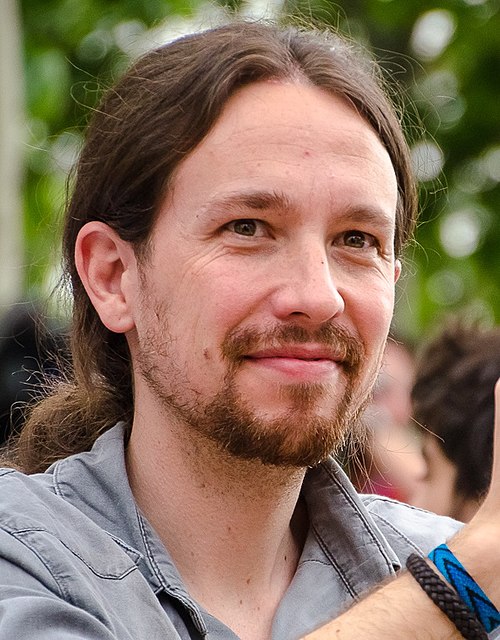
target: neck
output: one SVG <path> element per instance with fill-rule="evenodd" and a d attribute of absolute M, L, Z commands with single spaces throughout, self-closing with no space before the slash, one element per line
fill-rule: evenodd
<path fill-rule="evenodd" d="M 467 523 L 471 520 L 480 507 L 482 501 L 480 499 L 468 498 L 455 492 L 448 515 L 462 522 Z"/>
<path fill-rule="evenodd" d="M 139 507 L 159 535 L 172 557 L 191 595 L 208 611 L 232 628 L 240 637 L 269 638 L 271 622 L 277 607 L 295 572 L 306 530 L 305 510 L 298 500 L 305 470 L 265 466 L 257 461 L 239 461 L 219 449 L 217 445 L 188 426 L 179 424 L 170 418 L 163 420 L 142 420 L 138 414 L 134 424 L 127 452 L 127 464 L 131 487 Z"/>

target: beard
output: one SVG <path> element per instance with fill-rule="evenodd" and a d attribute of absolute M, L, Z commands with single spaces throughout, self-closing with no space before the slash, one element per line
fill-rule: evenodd
<path fill-rule="evenodd" d="M 192 389 L 186 374 L 172 353 L 173 340 L 164 326 L 168 310 L 157 304 L 149 328 L 141 341 L 137 360 L 140 373 L 163 407 L 184 424 L 212 442 L 223 452 L 241 460 L 254 460 L 266 465 L 301 468 L 315 466 L 342 447 L 359 429 L 359 417 L 368 401 L 371 389 L 363 389 L 358 380 L 365 353 L 362 343 L 340 326 L 328 323 L 313 331 L 294 325 L 283 325 L 261 331 L 253 327 L 230 331 L 226 336 L 221 347 L 221 352 L 227 367 L 221 387 L 215 395 L 203 401 L 200 393 Z M 342 375 L 345 379 L 342 392 L 329 384 L 311 383 L 289 384 L 278 387 L 278 394 L 287 399 L 288 409 L 278 417 L 269 417 L 258 413 L 247 401 L 237 387 L 236 379 L 239 368 L 244 365 L 245 355 L 257 349 L 304 343 L 326 344 L 341 356 Z M 339 395 L 329 415 L 324 415 L 322 401 L 330 394 Z"/>

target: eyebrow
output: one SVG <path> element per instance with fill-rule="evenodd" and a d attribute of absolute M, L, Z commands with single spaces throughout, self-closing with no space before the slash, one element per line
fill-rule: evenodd
<path fill-rule="evenodd" d="M 388 229 L 394 229 L 396 222 L 396 216 L 381 208 L 370 204 L 366 206 L 349 205 L 343 212 L 336 216 L 337 221 L 344 221 L 363 222 L 368 224 L 386 227 Z"/>
<path fill-rule="evenodd" d="M 287 211 L 294 209 L 294 205 L 288 196 L 282 192 L 276 190 L 268 191 L 262 191 L 237 192 L 227 194 L 222 197 L 213 199 L 204 207 L 205 211 L 228 208 L 240 207 L 257 211 L 273 209 Z"/>
<path fill-rule="evenodd" d="M 255 191 L 229 193 L 221 197 L 216 197 L 209 201 L 203 209 L 207 212 L 228 208 L 235 208 L 248 209 L 256 211 L 275 210 L 286 212 L 294 211 L 296 207 L 292 201 L 284 192 L 277 190 L 266 191 L 262 190 L 253 190 Z M 342 212 L 335 215 L 336 221 L 356 224 L 360 222 L 381 226 L 389 230 L 393 230 L 395 226 L 395 217 L 379 207 L 370 204 L 366 206 L 350 205 Z"/>

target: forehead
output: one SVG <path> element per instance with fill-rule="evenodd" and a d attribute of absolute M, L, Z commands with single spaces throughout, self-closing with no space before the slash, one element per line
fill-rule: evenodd
<path fill-rule="evenodd" d="M 220 117 L 208 137 L 214 142 L 221 141 L 226 135 L 236 135 L 252 129 L 256 132 L 270 126 L 298 126 L 304 134 L 315 135 L 318 126 L 325 132 L 337 130 L 348 122 L 354 120 L 365 126 L 371 137 L 378 139 L 375 132 L 357 113 L 354 108 L 347 100 L 324 89 L 305 82 L 295 81 L 268 80 L 246 85 L 235 93 L 227 102 Z M 346 136 L 353 132 L 354 127 L 349 127 L 345 132 Z"/>
<path fill-rule="evenodd" d="M 195 190 L 205 198 L 217 197 L 225 191 L 237 191 L 247 189 L 283 191 L 299 197 L 322 190 L 332 194 L 338 184 L 342 184 L 344 197 L 350 194 L 351 199 L 373 197 L 378 198 L 383 207 L 396 213 L 397 187 L 395 175 L 388 153 L 373 129 L 346 100 L 315 86 L 297 82 L 263 81 L 243 87 L 229 99 L 217 121 L 203 141 L 179 166 L 173 176 L 170 195 L 175 199 L 176 195 L 185 196 L 188 189 L 193 196 Z"/>

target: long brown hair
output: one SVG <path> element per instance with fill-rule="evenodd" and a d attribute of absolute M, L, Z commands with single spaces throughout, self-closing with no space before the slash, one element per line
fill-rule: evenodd
<path fill-rule="evenodd" d="M 416 216 L 416 194 L 407 147 L 398 116 L 384 89 L 379 68 L 353 45 L 339 36 L 257 23 L 239 22 L 185 37 L 148 53 L 137 62 L 105 97 L 93 116 L 77 167 L 73 195 L 67 207 L 63 240 L 64 264 L 73 297 L 73 318 L 71 344 L 73 361 L 71 379 L 58 387 L 51 395 L 34 407 L 16 444 L 13 461 L 27 472 L 43 470 L 52 462 L 69 454 L 90 448 L 98 435 L 121 419 L 130 424 L 133 414 L 133 385 L 129 350 L 124 336 L 110 332 L 102 324 L 85 291 L 76 271 L 74 259 L 75 240 L 80 229 L 87 221 L 98 220 L 111 226 L 124 239 L 132 243 L 139 255 L 145 252 L 159 203 L 165 195 L 173 172 L 181 160 L 198 145 L 214 124 L 228 99 L 241 87 L 264 79 L 288 79 L 308 82 L 346 98 L 374 129 L 390 155 L 399 186 L 399 200 L 396 221 L 395 249 L 398 253 L 412 234 Z"/>

